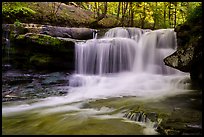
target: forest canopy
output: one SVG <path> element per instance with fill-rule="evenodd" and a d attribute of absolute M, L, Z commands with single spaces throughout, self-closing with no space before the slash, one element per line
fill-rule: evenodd
<path fill-rule="evenodd" d="M 202 11 L 201 2 L 75 2 L 75 3 L 83 8 L 88 9 L 94 12 L 96 18 L 103 14 L 113 15 L 117 17 L 120 21 L 122 26 L 135 26 L 143 28 L 147 28 L 147 26 L 152 26 L 153 30 L 155 28 L 171 28 L 176 26 L 179 24 L 183 24 L 187 19 L 191 12 L 194 12 L 195 7 L 200 6 L 201 10 L 197 10 L 197 12 L 202 12 Z M 196 15 L 191 14 L 192 18 Z"/>
<path fill-rule="evenodd" d="M 160 28 L 175 28 L 177 25 L 182 24 L 188 19 L 190 20 L 198 16 L 202 15 L 202 2 L 61 2 L 63 3 L 57 2 L 53 2 L 51 6 L 46 8 L 51 8 L 50 17 L 51 19 L 55 17 L 59 12 L 61 4 L 71 5 L 84 10 L 88 11 L 92 11 L 93 14 L 90 16 L 93 18 L 92 23 L 97 23 L 102 20 L 108 17 L 110 18 L 117 19 L 119 23 L 118 22 L 117 26 L 129 26 L 143 28 L 159 29 Z M 2 2 L 2 12 L 3 18 L 15 18 L 16 16 L 23 17 L 21 18 L 32 16 L 37 13 L 36 9 L 35 9 L 30 6 L 31 4 L 36 5 L 37 2 L 22 2 Z M 195 8 L 199 6 L 201 8 Z"/>

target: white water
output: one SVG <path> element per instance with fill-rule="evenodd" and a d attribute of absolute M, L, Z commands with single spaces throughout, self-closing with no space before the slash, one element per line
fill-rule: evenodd
<path fill-rule="evenodd" d="M 76 44 L 76 74 L 73 74 L 70 78 L 70 86 L 68 95 L 61 97 L 51 97 L 41 100 L 36 103 L 2 107 L 2 114 L 4 115 L 15 112 L 20 112 L 39 108 L 52 107 L 56 107 L 60 105 L 67 104 L 80 101 L 84 102 L 96 99 L 127 96 L 136 96 L 142 98 L 147 98 L 154 99 L 183 93 L 189 91 L 185 82 L 182 83 L 182 79 L 189 78 L 189 75 L 165 66 L 162 59 L 172 53 L 176 50 L 176 41 L 175 32 L 170 29 L 166 29 L 153 31 L 149 30 L 143 30 L 136 28 L 130 28 L 126 29 L 122 28 L 114 28 L 109 30 L 102 39 L 95 39 L 89 40 L 85 43 L 80 43 Z M 81 104 L 80 106 L 68 107 L 67 110 L 81 108 Z M 55 110 L 57 111 L 66 111 L 66 106 L 62 109 Z"/>
<path fill-rule="evenodd" d="M 10 49 L 11 43 L 10 45 L 9 31 L 4 31 L 3 36 L 5 38 L 6 42 L 6 46 L 7 58 L 8 62 L 7 60 L 7 64 L 3 65 L 6 67 L 11 67 L 10 60 Z"/>

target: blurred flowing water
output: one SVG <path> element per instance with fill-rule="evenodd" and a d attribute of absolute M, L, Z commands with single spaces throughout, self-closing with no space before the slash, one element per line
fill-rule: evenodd
<path fill-rule="evenodd" d="M 85 42 L 76 43 L 75 53 L 76 61 L 76 69 L 74 74 L 69 75 L 68 80 L 69 84 L 63 86 L 67 91 L 66 95 L 60 96 L 54 96 L 38 99 L 7 103 L 3 103 L 2 109 L 3 127 L 3 134 L 158 134 L 152 127 L 144 126 L 124 120 L 123 116 L 127 108 L 121 109 L 125 104 L 121 103 L 120 106 L 114 107 L 99 106 L 95 108 L 88 106 L 95 101 L 114 98 L 118 98 L 117 102 L 126 97 L 135 97 L 144 101 L 149 100 L 156 101 L 168 97 L 186 93 L 191 91 L 189 80 L 189 75 L 164 65 L 163 59 L 175 51 L 177 47 L 176 40 L 176 35 L 173 29 L 147 30 L 136 28 L 117 28 L 109 29 L 102 38 L 97 39 L 97 34 L 94 35 L 94 38 Z"/>

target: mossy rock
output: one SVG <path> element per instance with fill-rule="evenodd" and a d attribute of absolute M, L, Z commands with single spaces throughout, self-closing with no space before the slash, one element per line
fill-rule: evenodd
<path fill-rule="evenodd" d="M 67 41 L 53 37 L 52 37 L 48 35 L 40 34 L 28 33 L 24 35 L 19 35 L 16 39 L 16 40 L 21 42 L 25 40 L 26 40 L 27 43 L 38 44 L 36 45 L 47 46 L 51 46 L 60 47 L 62 44 L 62 46 L 66 46 L 67 44 L 70 45 L 74 45 L 74 41 Z"/>
<path fill-rule="evenodd" d="M 202 126 L 200 128 L 199 125 L 202 125 L 202 115 L 200 112 L 191 110 L 190 109 L 188 110 L 179 109 L 172 112 L 172 114 L 167 118 L 169 119 L 164 119 L 159 126 L 157 130 L 162 134 L 169 135 L 180 135 L 188 133 L 191 134 L 200 134 L 202 131 Z M 192 125 L 197 125 L 195 126 L 190 126 Z"/>
<path fill-rule="evenodd" d="M 75 45 L 74 40 L 70 39 L 71 40 L 66 40 L 60 39 L 46 35 L 42 34 L 27 33 L 27 34 L 17 36 L 15 40 L 15 44 L 18 46 L 16 48 L 24 50 L 26 50 L 26 52 L 31 52 L 31 53 L 35 52 L 40 53 L 45 53 L 58 56 L 67 55 L 74 55 L 74 49 Z"/>
<path fill-rule="evenodd" d="M 112 17 L 107 17 L 105 18 L 104 18 L 100 21 L 98 22 L 99 26 L 101 26 L 103 28 L 111 28 L 117 26 L 119 26 L 120 22 L 120 21 Z"/>
<path fill-rule="evenodd" d="M 50 60 L 51 62 L 51 57 L 46 55 L 38 54 L 39 55 L 35 55 L 30 58 L 31 65 L 32 64 L 34 64 L 38 66 L 44 66 L 46 63 L 46 65 L 49 64 Z"/>
<path fill-rule="evenodd" d="M 12 66 L 22 69 L 29 69 L 31 68 L 45 70 L 56 70 L 54 71 L 61 70 L 73 70 L 74 68 L 74 62 L 75 44 L 73 39 L 62 39 L 53 37 L 46 35 L 40 34 L 29 33 L 25 34 L 19 35 L 17 37 L 13 36 L 12 48 L 15 52 L 12 56 L 12 60 L 9 62 L 13 62 Z"/>
<path fill-rule="evenodd" d="M 12 24 L 2 24 L 2 31 L 5 32 L 9 32 L 10 35 L 17 35 L 24 34 L 28 33 L 28 29 L 24 27 L 22 23 L 18 25 Z"/>
<path fill-rule="evenodd" d="M 38 54 L 31 56 L 29 60 L 28 65 L 37 70 L 48 70 L 52 71 L 53 69 L 53 71 L 66 70 L 74 70 L 74 60 L 70 60 L 70 59 L 68 60 L 63 58 L 57 57 L 52 56 L 47 54 L 42 54 L 38 53 Z"/>

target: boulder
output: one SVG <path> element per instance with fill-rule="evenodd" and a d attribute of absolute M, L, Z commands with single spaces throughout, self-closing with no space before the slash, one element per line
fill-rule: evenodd
<path fill-rule="evenodd" d="M 55 52 L 66 52 L 66 51 L 74 48 L 75 42 L 73 39 L 65 39 L 67 40 L 59 39 L 54 37 L 48 36 L 50 35 L 39 34 L 29 33 L 25 33 L 27 34 L 20 35 L 15 38 L 14 43 L 19 45 L 20 46 L 24 46 L 28 47 L 29 44 L 31 48 L 32 47 L 34 46 L 35 49 L 43 50 L 41 49 L 43 49 Z M 42 52 L 44 51 L 40 51 Z"/>
<path fill-rule="evenodd" d="M 59 39 L 48 35 L 29 33 L 27 33 L 22 35 L 18 35 L 14 40 L 14 45 L 13 45 L 16 50 L 16 57 L 14 63 L 18 68 L 22 67 L 26 69 L 31 68 L 45 70 L 74 70 L 74 64 L 75 42 L 73 39 L 69 39 L 63 40 L 65 39 Z"/>
<path fill-rule="evenodd" d="M 71 38 L 73 39 L 84 40 L 92 39 L 95 32 L 96 34 L 97 30 L 96 29 L 84 28 L 73 28 L 65 27 L 51 26 L 47 25 L 33 24 L 20 23 L 17 27 L 15 24 L 2 24 L 2 28 L 3 32 L 6 31 L 10 31 L 8 32 L 14 33 L 18 35 L 20 34 L 31 33 L 42 34 L 49 35 L 53 37 Z"/>
<path fill-rule="evenodd" d="M 197 37 L 199 38 L 195 39 L 187 44 L 186 46 L 178 48 L 179 49 L 172 54 L 164 59 L 165 66 L 166 65 L 172 67 L 184 72 L 189 72 L 192 80 L 193 82 L 198 84 L 201 85 L 202 77 L 202 41 L 202 37 Z"/>
<path fill-rule="evenodd" d="M 201 37 L 200 40 L 188 43 L 188 45 L 187 46 L 178 48 L 177 51 L 176 51 L 172 54 L 164 59 L 164 61 L 165 65 L 175 68 L 184 72 L 190 72 L 193 67 L 192 66 L 196 61 L 198 57 L 198 55 L 202 56 L 202 52 L 200 49 L 200 51 L 197 49 L 201 48 L 199 43 L 201 42 Z"/>
<path fill-rule="evenodd" d="M 201 87 L 202 85 L 202 14 L 200 14 L 201 13 L 202 13 L 201 7 L 196 7 L 200 9 L 194 10 L 199 12 L 199 13 L 198 15 L 197 13 L 190 16 L 192 18 L 188 18 L 188 20 L 183 24 L 176 27 L 175 29 L 177 36 L 177 43 L 178 47 L 177 51 L 172 54 L 164 59 L 164 63 L 168 66 L 175 68 L 184 72 L 189 72 L 192 82 L 197 87 Z M 196 15 L 195 17 L 193 16 Z"/>
<path fill-rule="evenodd" d="M 86 28 L 71 28 L 63 27 L 49 26 L 45 26 L 45 25 L 42 27 L 42 31 L 39 33 L 49 35 L 55 37 L 71 38 L 76 39 L 83 40 L 92 39 L 93 37 L 93 33 L 97 32 L 95 31 L 97 30 Z"/>

